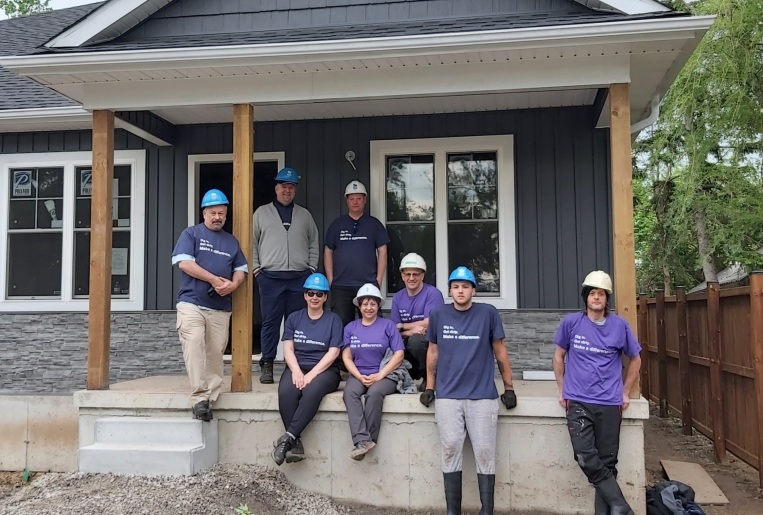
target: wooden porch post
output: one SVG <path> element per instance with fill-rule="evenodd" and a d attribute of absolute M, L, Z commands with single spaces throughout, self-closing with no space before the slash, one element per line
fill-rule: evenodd
<path fill-rule="evenodd" d="M 88 348 L 86 388 L 89 390 L 109 389 L 110 319 L 112 247 L 112 201 L 114 154 L 114 112 L 106 110 L 97 110 L 93 112 L 92 137 L 92 175 L 89 301 Z"/>
<path fill-rule="evenodd" d="M 612 205 L 613 227 L 614 266 L 614 297 L 617 313 L 628 321 L 638 339 L 637 314 L 636 304 L 637 300 L 635 262 L 632 172 L 631 125 L 629 92 L 629 83 L 610 84 L 609 95 L 611 114 L 610 132 Z M 638 378 L 630 394 L 631 398 L 638 398 L 641 393 Z"/>
<path fill-rule="evenodd" d="M 253 172 L 254 132 L 253 108 L 251 104 L 235 104 L 233 118 L 233 232 L 240 244 L 243 253 L 250 267 L 252 263 Z M 253 279 L 249 273 L 244 282 L 233 294 L 232 331 L 232 378 L 231 391 L 236 392 L 246 392 L 252 390 L 252 345 Z"/>
<path fill-rule="evenodd" d="M 750 274 L 750 316 L 751 342 L 753 354 L 753 362 L 755 381 L 757 418 L 758 422 L 758 459 L 759 485 L 763 488 L 763 272 L 757 271 Z"/>

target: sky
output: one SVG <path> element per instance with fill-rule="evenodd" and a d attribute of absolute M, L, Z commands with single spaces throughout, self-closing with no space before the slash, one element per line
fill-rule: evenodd
<path fill-rule="evenodd" d="M 102 0 L 51 0 L 49 3 L 50 7 L 55 10 L 69 7 L 87 4 L 96 2 Z M 8 17 L 4 13 L 0 11 L 0 19 L 4 19 Z"/>

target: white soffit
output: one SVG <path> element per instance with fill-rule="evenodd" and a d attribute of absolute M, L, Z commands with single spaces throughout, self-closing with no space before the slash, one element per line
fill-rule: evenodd
<path fill-rule="evenodd" d="M 45 46 L 51 48 L 69 48 L 109 41 L 123 34 L 172 1 L 173 0 L 111 0 L 97 9 L 96 9 L 87 16 L 49 41 Z"/>
<path fill-rule="evenodd" d="M 666 12 L 672 10 L 658 1 L 650 0 L 574 0 L 577 2 L 591 9 L 602 11 L 618 12 L 626 14 L 642 14 L 658 12 Z"/>

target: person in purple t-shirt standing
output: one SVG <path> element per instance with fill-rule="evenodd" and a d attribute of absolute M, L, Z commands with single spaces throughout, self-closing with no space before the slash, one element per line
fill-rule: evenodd
<path fill-rule="evenodd" d="M 405 287 L 394 295 L 391 306 L 390 318 L 396 325 L 405 343 L 405 358 L 413 365 L 409 373 L 413 379 L 422 379 L 419 391 L 423 391 L 426 384 L 426 358 L 428 346 L 425 336 L 428 325 L 430 312 L 435 308 L 445 303 L 442 293 L 435 287 L 424 282 L 424 276 L 426 272 L 426 262 L 421 256 L 415 253 L 409 253 L 401 260 L 400 271 Z"/>
<path fill-rule="evenodd" d="M 623 410 L 628 409 L 630 402 L 629 393 L 638 377 L 641 361 L 640 356 L 641 348 L 625 319 L 609 312 L 607 303 L 612 291 L 611 277 L 603 271 L 592 271 L 583 281 L 581 294 L 586 306 L 585 311 L 568 315 L 563 319 L 554 339 L 556 348 L 553 360 L 554 371 L 560 394 L 559 403 L 566 410 L 568 427 L 575 458 L 588 480 L 595 488 L 595 515 L 634 515 L 616 481 L 620 428 Z M 624 383 L 622 377 L 622 355 L 630 357 Z"/>
<path fill-rule="evenodd" d="M 220 190 L 212 189 L 205 194 L 202 200 L 203 223 L 185 229 L 180 236 L 172 253 L 172 263 L 182 271 L 177 304 L 177 330 L 183 349 L 183 355 L 192 391 L 191 398 L 193 415 L 198 419 L 208 421 L 213 418 L 210 403 L 216 400 L 221 390 L 223 381 L 223 353 L 228 341 L 228 331 L 232 308 L 231 295 L 243 281 L 248 269 L 247 263 L 235 237 L 222 229 L 227 216 L 228 199 Z"/>
<path fill-rule="evenodd" d="M 343 396 L 347 412 L 354 448 L 350 454 L 351 459 L 361 461 L 369 451 L 375 447 L 379 435 L 384 397 L 395 392 L 397 388 L 397 382 L 387 377 L 402 364 L 404 352 L 404 346 L 401 336 L 392 321 L 377 317 L 382 301 L 382 294 L 374 284 L 365 284 L 358 291 L 353 301 L 355 306 L 359 307 L 362 318 L 351 322 L 344 328 L 344 344 L 342 352 L 342 359 L 350 375 L 347 380 Z M 387 363 L 383 363 L 389 349 L 392 354 Z M 366 396 L 364 406 L 362 395 Z"/>

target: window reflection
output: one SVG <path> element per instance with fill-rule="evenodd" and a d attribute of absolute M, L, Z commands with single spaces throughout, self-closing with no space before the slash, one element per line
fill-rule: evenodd
<path fill-rule="evenodd" d="M 408 156 L 392 156 L 387 158 L 387 221 L 434 221 L 434 155 Z"/>
<path fill-rule="evenodd" d="M 497 180 L 496 153 L 491 153 L 455 154 L 448 154 L 448 169 L 447 174 L 449 214 L 449 220 L 497 219 Z"/>

